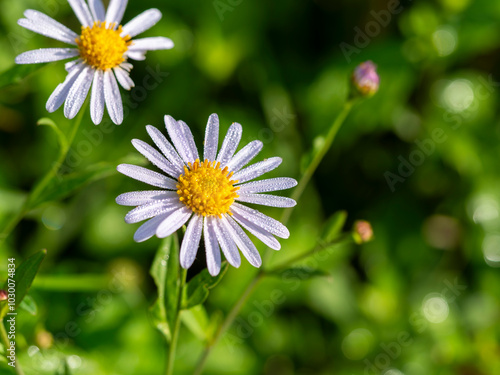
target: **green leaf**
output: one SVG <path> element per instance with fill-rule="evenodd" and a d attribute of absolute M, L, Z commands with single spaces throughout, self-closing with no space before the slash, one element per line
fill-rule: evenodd
<path fill-rule="evenodd" d="M 68 196 L 76 190 L 90 183 L 110 176 L 116 173 L 116 165 L 109 163 L 99 163 L 94 165 L 93 165 L 80 172 L 71 173 L 67 175 L 60 175 L 55 177 L 41 193 L 37 197 L 33 197 L 28 204 L 28 209 L 33 209 L 46 202 L 55 201 L 62 199 Z"/>
<path fill-rule="evenodd" d="M 330 242 L 334 240 L 339 236 L 346 221 L 347 217 L 347 211 L 338 211 L 332 215 L 327 221 L 324 227 L 323 232 L 321 236 L 322 240 L 326 242 Z"/>
<path fill-rule="evenodd" d="M 20 308 L 26 311 L 32 315 L 36 315 L 38 311 L 36 302 L 34 300 L 30 295 L 26 295 L 25 297 L 19 305 L 19 309 Z"/>
<path fill-rule="evenodd" d="M 158 297 L 150 310 L 152 314 L 155 325 L 164 335 L 168 342 L 171 340 L 171 336 L 174 328 L 178 311 L 179 287 L 179 249 L 178 240 L 175 234 L 164 239 L 156 255 L 151 268 L 150 273 L 154 280 L 158 291 Z"/>
<path fill-rule="evenodd" d="M 181 313 L 181 319 L 184 324 L 199 340 L 206 341 L 208 340 L 208 334 L 210 326 L 207 312 L 203 305 L 198 305 L 190 309 L 184 310 Z"/>
<path fill-rule="evenodd" d="M 16 268 L 14 277 L 15 289 L 15 307 L 16 309 L 23 300 L 27 293 L 38 271 L 41 264 L 47 253 L 47 250 L 41 250 L 28 258 L 23 262 Z M 7 280 L 4 286 L 4 290 L 8 290 L 8 284 L 9 280 Z"/>
<path fill-rule="evenodd" d="M 68 144 L 67 139 L 65 135 L 56 124 L 55 122 L 48 118 L 42 118 L 38 120 L 37 125 L 42 126 L 47 126 L 51 128 L 56 134 L 61 150 L 66 150 L 68 146 Z"/>
<path fill-rule="evenodd" d="M 189 309 L 204 302 L 208 298 L 210 289 L 214 288 L 220 281 L 226 272 L 228 268 L 227 262 L 223 262 L 220 272 L 218 275 L 214 277 L 210 275 L 206 268 L 188 282 L 183 291 L 181 306 L 181 309 Z"/>
<path fill-rule="evenodd" d="M 307 267 L 292 267 L 283 270 L 271 271 L 265 274 L 272 276 L 278 277 L 284 280 L 291 280 L 293 279 L 303 281 L 316 277 L 329 277 L 330 275 L 327 271 L 320 270 Z"/>
<path fill-rule="evenodd" d="M 42 68 L 45 64 L 16 64 L 4 72 L 0 73 L 0 88 L 2 88 L 9 85 L 18 83 L 32 73 Z"/>

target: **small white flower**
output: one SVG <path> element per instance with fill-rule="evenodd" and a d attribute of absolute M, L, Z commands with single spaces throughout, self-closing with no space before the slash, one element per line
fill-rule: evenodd
<path fill-rule="evenodd" d="M 123 120 L 123 106 L 117 80 L 124 89 L 129 90 L 135 86 L 129 74 L 133 66 L 127 60 L 144 60 L 147 51 L 154 50 L 171 49 L 174 45 L 170 39 L 162 37 L 152 37 L 132 40 L 132 38 L 154 26 L 161 18 L 161 12 L 156 9 L 150 9 L 142 13 L 123 26 L 120 25 L 128 0 L 111 0 L 106 13 L 101 0 L 88 0 L 88 4 L 83 0 L 67 0 L 81 24 L 81 36 L 74 32 L 45 14 L 34 10 L 25 10 L 24 17 L 17 22 L 20 26 L 45 36 L 76 46 L 76 48 L 44 48 L 25 52 L 16 57 L 16 64 L 29 64 L 50 62 L 77 57 L 79 58 L 66 64 L 67 76 L 64 82 L 59 84 L 48 100 L 46 106 L 47 111 L 54 112 L 64 103 L 64 115 L 70 119 L 74 118 L 83 104 L 92 85 L 90 106 L 92 121 L 96 124 L 101 123 L 105 105 L 114 124 L 121 124 Z"/>
<path fill-rule="evenodd" d="M 132 142 L 134 147 L 167 175 L 134 165 L 122 164 L 117 168 L 120 173 L 159 188 L 163 190 L 128 192 L 117 197 L 116 203 L 126 206 L 137 206 L 124 217 L 128 224 L 150 219 L 139 227 L 134 236 L 135 241 L 142 242 L 155 235 L 160 238 L 168 237 L 189 221 L 180 250 L 180 263 L 183 268 L 189 268 L 194 261 L 203 231 L 208 271 L 214 276 L 219 273 L 221 265 L 220 248 L 230 264 L 238 268 L 241 263 L 238 247 L 253 266 L 260 267 L 262 261 L 258 251 L 242 227 L 273 249 L 280 250 L 280 244 L 275 237 L 289 238 L 289 230 L 276 220 L 237 202 L 243 202 L 276 207 L 293 207 L 296 203 L 293 199 L 261 193 L 286 189 L 296 186 L 298 182 L 291 178 L 274 178 L 248 182 L 280 166 L 282 159 L 277 156 L 245 167 L 260 151 L 263 145 L 260 141 L 252 141 L 235 154 L 242 135 L 242 126 L 236 122 L 231 125 L 218 153 L 219 125 L 218 115 L 214 114 L 209 117 L 205 135 L 203 161 L 201 162 L 191 131 L 184 121 L 175 121 L 171 116 L 165 116 L 166 129 L 172 141 L 173 146 L 157 128 L 149 125 L 145 128 L 161 153 L 146 143 L 135 138 Z"/>

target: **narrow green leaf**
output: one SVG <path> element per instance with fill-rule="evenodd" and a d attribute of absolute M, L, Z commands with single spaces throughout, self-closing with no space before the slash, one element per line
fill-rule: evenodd
<path fill-rule="evenodd" d="M 158 298 L 150 309 L 155 326 L 160 330 L 168 341 L 170 342 L 177 313 L 178 295 L 178 284 L 179 265 L 178 256 L 179 250 L 177 236 L 173 235 L 164 239 L 156 255 L 151 268 L 150 273 L 154 280 L 158 291 Z"/>
<path fill-rule="evenodd" d="M 55 133 L 57 137 L 61 150 L 66 150 L 68 146 L 68 144 L 67 139 L 65 135 L 60 129 L 55 122 L 48 118 L 42 118 L 38 120 L 37 125 L 42 126 L 47 126 L 52 129 Z"/>
<path fill-rule="evenodd" d="M 33 209 L 46 202 L 55 201 L 65 198 L 78 189 L 90 183 L 110 176 L 116 173 L 116 165 L 109 163 L 99 163 L 89 167 L 82 171 L 55 177 L 38 197 L 33 197 L 28 204 L 28 209 Z"/>
<path fill-rule="evenodd" d="M 18 83 L 32 73 L 42 68 L 46 64 L 15 64 L 10 68 L 5 71 L 0 73 L 0 88 L 2 88 L 9 85 Z"/>
<path fill-rule="evenodd" d="M 19 305 L 19 308 L 24 310 L 31 314 L 32 315 L 36 315 L 38 311 L 36 302 L 34 300 L 30 295 L 26 295 Z"/>
<path fill-rule="evenodd" d="M 203 305 L 198 305 L 189 309 L 181 311 L 181 319 L 184 324 L 198 339 L 203 341 L 207 341 L 208 337 L 209 327 L 210 329 L 208 316 L 206 310 Z"/>
<path fill-rule="evenodd" d="M 38 271 L 41 264 L 47 253 L 47 250 L 42 250 L 29 257 L 16 268 L 14 277 L 16 301 L 15 302 L 15 308 L 17 308 L 22 301 L 26 295 Z M 7 280 L 4 286 L 4 290 L 8 290 L 8 284 L 9 280 Z"/>
<path fill-rule="evenodd" d="M 179 311 L 178 304 L 179 304 L 180 272 L 179 251 L 179 247 L 177 235 L 175 234 L 170 236 L 170 244 L 169 246 L 170 252 L 167 264 L 167 273 L 165 283 L 165 298 L 164 303 L 166 314 L 167 322 L 171 332 L 173 332 L 176 323 L 177 315 Z"/>
<path fill-rule="evenodd" d="M 302 281 L 310 279 L 316 277 L 329 277 L 330 275 L 328 272 L 321 270 L 305 267 L 292 267 L 283 270 L 273 271 L 266 273 L 267 275 L 276 277 L 280 278 L 284 280 L 291 280 L 293 279 Z"/>
<path fill-rule="evenodd" d="M 330 242 L 334 240 L 338 237 L 342 230 L 347 218 L 347 211 L 337 211 L 328 219 L 324 227 L 323 232 L 321 236 L 322 240 L 326 242 Z"/>
<path fill-rule="evenodd" d="M 220 281 L 226 272 L 228 268 L 227 262 L 223 262 L 220 272 L 217 276 L 214 277 L 210 275 L 207 269 L 205 269 L 189 281 L 183 291 L 181 309 L 189 309 L 195 306 L 203 303 L 208 298 L 210 289 L 214 288 Z"/>

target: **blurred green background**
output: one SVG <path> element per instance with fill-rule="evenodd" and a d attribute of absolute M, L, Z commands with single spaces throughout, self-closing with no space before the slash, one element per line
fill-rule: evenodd
<path fill-rule="evenodd" d="M 18 355 L 27 375 L 60 373 L 65 358 L 72 374 L 155 375 L 163 372 L 166 351 L 164 341 L 148 319 L 148 309 L 155 297 L 154 283 L 148 273 L 159 239 L 137 244 L 131 239 L 138 225 L 125 225 L 123 218 L 128 209 L 113 202 L 118 194 L 147 187 L 112 171 L 126 156 L 146 165 L 129 142 L 135 137 L 149 142 L 144 125 L 151 124 L 162 128 L 165 113 L 189 123 L 200 147 L 208 115 L 218 112 L 223 134 L 234 120 L 244 125 L 242 144 L 257 138 L 266 144 L 258 159 L 279 155 L 285 162 L 271 175 L 300 177 L 302 160 L 326 132 L 348 96 L 350 74 L 358 63 L 369 59 L 377 63 L 382 83 L 378 94 L 355 105 L 330 152 L 326 156 L 289 222 L 291 235 L 268 262 L 276 264 L 314 247 L 326 218 L 342 208 L 350 213 L 346 229 L 358 218 L 371 221 L 376 239 L 366 245 L 337 247 L 325 256 L 309 258 L 304 265 L 325 270 L 330 276 L 300 281 L 296 278 L 266 279 L 260 284 L 209 359 L 205 374 L 287 374 L 487 375 L 500 374 L 500 276 L 500 201 L 498 96 L 500 29 L 500 0 L 452 0 L 403 2 L 389 19 L 383 18 L 394 1 L 290 1 L 240 0 L 164 2 L 130 0 L 124 21 L 153 6 L 161 10 L 164 18 L 143 36 L 163 35 L 175 40 L 174 50 L 149 52 L 146 61 L 134 63 L 132 74 L 137 88 L 123 95 L 127 114 L 123 125 L 92 124 L 87 112 L 64 171 L 79 171 L 99 163 L 102 177 L 69 196 L 29 213 L 0 250 L 0 280 L 6 276 L 8 256 L 19 260 L 45 247 L 49 254 L 30 293 L 39 308 L 35 317 L 23 311 L 18 317 Z M 63 62 L 48 64 L 24 80 L 0 89 L 0 225 L 17 212 L 31 186 L 50 168 L 57 155 L 57 139 L 49 127 L 36 127 L 37 119 L 48 116 L 66 132 L 73 125 L 59 112 L 47 114 L 45 102 L 65 74 Z M 63 46 L 59 42 L 28 32 L 15 24 L 26 8 L 43 11 L 78 32 L 79 24 L 65 0 L 1 0 L 0 9 L 0 72 L 10 68 L 17 54 L 30 49 Z M 206 307 L 214 322 L 230 309 L 256 271 L 244 260 L 239 270 L 231 267 L 220 285 L 212 291 Z M 191 374 L 204 344 L 183 326 L 176 361 L 176 374 Z M 0 373 L 11 374 L 4 357 L 0 357 Z M 151 90 L 143 78 L 152 76 L 159 84 Z M 196 261 L 190 277 L 204 267 L 204 259 Z M 279 218 L 281 209 L 263 209 L 266 214 Z M 387 171 L 400 177 L 390 188 Z M 340 45 L 353 47 L 347 59 Z M 442 135 L 439 144 L 432 139 L 436 130 Z"/>

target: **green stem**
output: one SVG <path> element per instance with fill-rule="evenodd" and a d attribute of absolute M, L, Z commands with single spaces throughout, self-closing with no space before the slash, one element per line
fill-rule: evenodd
<path fill-rule="evenodd" d="M 320 150 L 315 155 L 299 182 L 292 195 L 292 199 L 298 201 L 319 165 L 331 146 L 341 126 L 348 115 L 355 101 L 356 100 L 350 100 L 345 103 L 343 108 L 333 123 Z M 235 319 L 238 315 L 240 310 L 264 273 L 261 269 L 257 274 L 250 282 L 237 302 L 226 317 L 220 328 L 216 333 L 213 340 L 206 347 L 199 360 L 194 375 L 201 375 L 207 359 L 212 349 L 216 344 L 222 335 L 232 324 Z M 293 207 L 284 211 L 281 222 L 286 225 L 293 211 Z M 268 248 L 264 257 L 265 259 L 269 258 L 270 253 Z M 310 255 L 309 251 L 306 255 Z"/>
<path fill-rule="evenodd" d="M 201 375 L 209 355 L 212 349 L 218 342 L 223 333 L 230 327 L 238 315 L 240 310 L 262 277 L 263 273 L 259 271 L 256 276 L 252 278 L 252 279 L 238 300 L 229 313 L 226 317 L 223 323 L 216 332 L 212 340 L 208 344 L 204 350 L 198 362 L 195 370 L 193 374 L 196 375 Z"/>
<path fill-rule="evenodd" d="M 310 250 L 300 254 L 284 262 L 280 265 L 274 267 L 270 269 L 266 269 L 263 271 L 264 275 L 271 273 L 278 272 L 284 270 L 288 268 L 294 264 L 301 261 L 318 252 L 322 251 L 322 250 L 331 246 L 345 244 L 353 242 L 353 238 L 352 233 L 344 233 L 334 240 L 327 243 L 321 243 L 317 245 Z"/>
<path fill-rule="evenodd" d="M 61 145 L 61 148 L 59 156 L 57 160 L 52 166 L 52 167 L 46 174 L 35 186 L 26 199 L 20 211 L 9 221 L 0 234 L 0 245 L 2 244 L 28 212 L 34 208 L 31 203 L 35 202 L 44 191 L 52 180 L 57 176 L 61 166 L 65 160 L 69 151 L 80 126 L 85 112 L 88 105 L 88 99 L 81 109 L 68 137 L 65 145 Z"/>
<path fill-rule="evenodd" d="M 355 102 L 354 99 L 346 102 L 341 111 L 331 126 L 319 151 L 315 154 L 313 159 L 307 168 L 293 192 L 291 198 L 297 201 L 299 200 L 319 165 L 331 146 L 337 134 Z M 285 225 L 287 224 L 293 211 L 294 207 L 285 210 L 282 217 L 281 222 Z"/>
<path fill-rule="evenodd" d="M 180 309 L 184 287 L 186 282 L 187 270 L 183 268 L 181 268 L 179 287 L 178 301 L 177 310 L 177 314 L 175 320 L 174 330 L 172 335 L 172 339 L 168 351 L 168 357 L 167 362 L 166 375 L 172 375 L 174 372 L 175 355 L 178 341 L 181 323 L 180 315 L 181 313 Z"/>
<path fill-rule="evenodd" d="M 6 351 L 10 346 L 10 342 L 6 331 L 5 328 L 3 319 L 1 320 L 0 321 L 0 333 L 1 339 Z M 19 363 L 19 362 L 16 355 L 15 364 L 15 370 L 18 375 L 24 375 L 24 373 Z"/>

